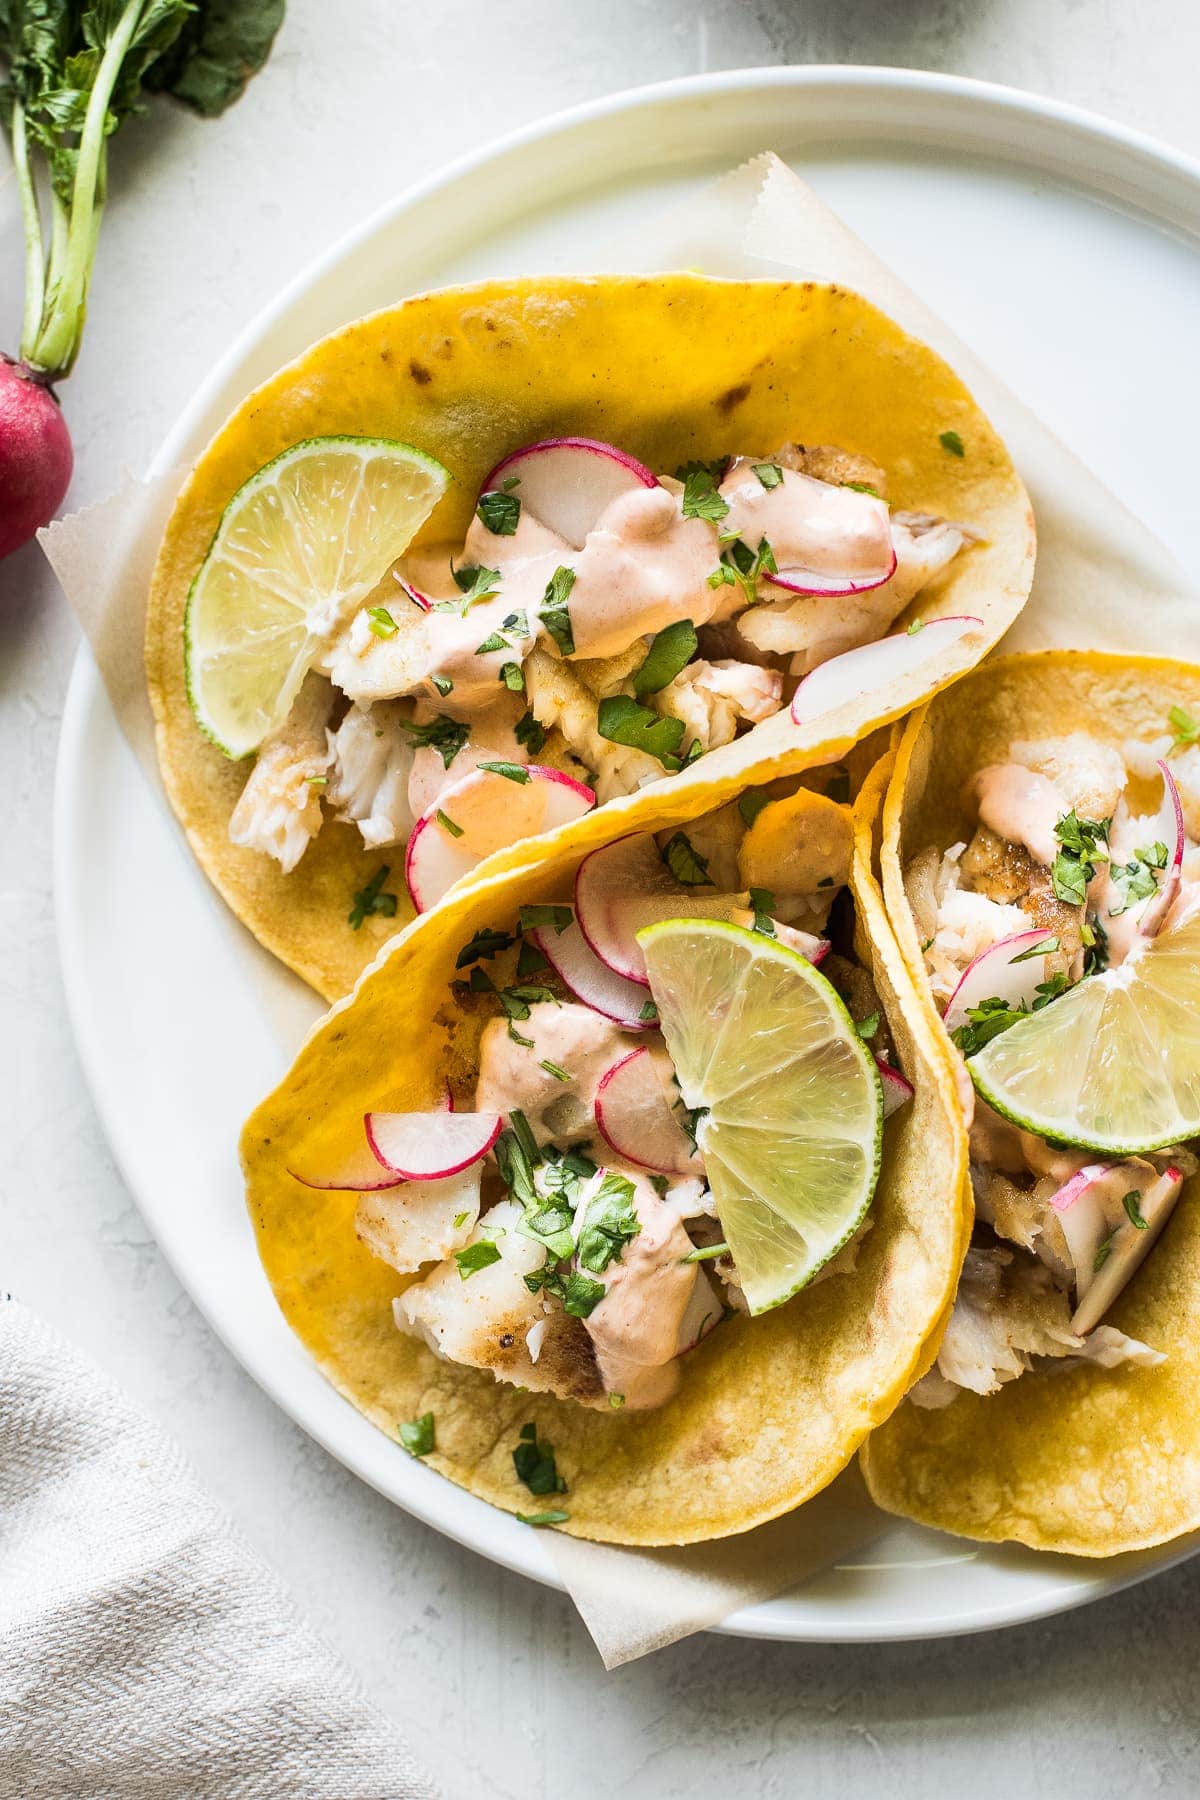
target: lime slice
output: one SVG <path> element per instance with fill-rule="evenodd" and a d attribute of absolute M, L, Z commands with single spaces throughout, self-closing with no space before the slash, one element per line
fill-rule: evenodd
<path fill-rule="evenodd" d="M 696 1135 L 717 1209 L 751 1312 L 760 1313 L 783 1302 L 807 1283 L 857 1229 L 871 1202 L 879 1169 L 883 1114 L 882 1090 L 874 1064 L 836 990 L 800 955 L 765 935 L 717 920 L 675 919 L 649 925 L 637 933 L 665 1039 L 686 1106 L 705 1108 Z"/>
<path fill-rule="evenodd" d="M 352 613 L 406 548 L 445 491 L 451 478 L 442 465 L 406 444 L 360 437 L 328 437 L 303 440 L 268 463 L 243 485 L 228 504 L 188 597 L 184 628 L 187 689 L 199 727 L 231 758 L 251 753 L 287 715 L 306 672 L 324 642 Z"/>
<path fill-rule="evenodd" d="M 1044 1137 L 1116 1158 L 1161 1148 L 1200 1135 L 1200 912 L 1177 929 L 1136 947 L 1122 965 L 1085 979 L 1049 1005 L 1029 1015 L 987 1044 L 967 1065 L 976 1088 L 989 1105 L 1021 1127 Z"/>

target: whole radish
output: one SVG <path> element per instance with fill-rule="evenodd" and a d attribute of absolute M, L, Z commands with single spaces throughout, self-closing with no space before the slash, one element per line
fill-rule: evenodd
<path fill-rule="evenodd" d="M 0 63 L 7 64 L 7 78 L 0 86 L 0 117 L 8 123 L 25 246 L 24 314 L 19 361 L 0 354 L 0 558 L 24 544 L 58 510 L 69 485 L 74 461 L 70 436 L 54 386 L 71 371 L 80 346 L 97 237 L 107 193 L 107 141 L 126 117 L 145 110 L 144 92 L 166 91 L 205 116 L 215 116 L 241 94 L 250 76 L 264 64 L 284 12 L 284 0 L 57 0 L 38 0 L 38 5 L 0 5 Z M 46 180 L 39 184 L 36 165 L 45 163 Z"/>

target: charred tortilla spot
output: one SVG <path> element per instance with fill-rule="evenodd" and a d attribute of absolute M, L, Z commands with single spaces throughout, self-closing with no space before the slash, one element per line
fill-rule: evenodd
<path fill-rule="evenodd" d="M 414 381 L 420 385 L 428 385 L 433 379 L 431 371 L 413 357 L 409 363 L 409 371 Z"/>
<path fill-rule="evenodd" d="M 728 414 L 741 404 L 749 397 L 751 390 L 750 382 L 743 382 L 732 387 L 717 398 L 715 404 L 718 411 Z"/>

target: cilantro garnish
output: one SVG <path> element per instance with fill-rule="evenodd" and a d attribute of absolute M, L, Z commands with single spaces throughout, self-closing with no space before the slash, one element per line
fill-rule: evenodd
<path fill-rule="evenodd" d="M 1100 1245 L 1096 1251 L 1093 1263 L 1093 1272 L 1099 1272 L 1110 1257 L 1114 1246 L 1114 1241 L 1119 1228 L 1115 1228 Z"/>
<path fill-rule="evenodd" d="M 715 477 L 710 467 L 701 465 L 690 468 L 684 479 L 684 492 L 682 498 L 682 514 L 685 519 L 699 519 L 714 525 L 719 524 L 729 513 L 729 504 L 718 491 Z"/>
<path fill-rule="evenodd" d="M 661 858 L 674 878 L 684 886 L 715 885 L 709 875 L 707 859 L 697 852 L 686 834 L 681 830 L 674 833 L 660 853 Z"/>
<path fill-rule="evenodd" d="M 568 566 L 559 566 L 554 572 L 545 589 L 540 609 L 542 623 L 564 657 L 573 655 L 575 646 L 572 626 L 567 601 L 576 579 L 575 571 Z"/>
<path fill-rule="evenodd" d="M 1178 705 L 1170 707 L 1167 717 L 1174 733 L 1174 747 L 1181 747 L 1195 743 L 1200 737 L 1200 725 L 1185 709 Z"/>
<path fill-rule="evenodd" d="M 880 1024 L 880 1012 L 876 1010 L 862 1020 L 856 1023 L 855 1028 L 857 1034 L 863 1041 L 868 1041 L 876 1035 Z"/>
<path fill-rule="evenodd" d="M 753 929 L 761 934 L 776 937 L 774 922 L 772 917 L 775 901 L 774 894 L 769 890 L 759 887 L 750 887 L 749 892 L 750 905 L 754 915 Z"/>
<path fill-rule="evenodd" d="M 1133 905 L 1154 895 L 1158 890 L 1157 871 L 1165 868 L 1168 854 L 1167 846 L 1160 841 L 1151 846 L 1138 849 L 1133 859 L 1127 864 L 1111 864 L 1110 876 L 1120 898 L 1120 905 L 1109 908 L 1109 917 L 1115 917 L 1126 911 Z"/>
<path fill-rule="evenodd" d="M 639 1234 L 642 1228 L 634 1206 L 635 1184 L 618 1174 L 609 1170 L 587 1207 L 579 1234 L 576 1254 L 578 1262 L 593 1273 L 603 1273 L 612 1261 L 620 1261 L 626 1243 Z"/>
<path fill-rule="evenodd" d="M 401 1444 L 414 1457 L 422 1457 L 432 1452 L 436 1446 L 434 1414 L 430 1410 L 413 1421 L 400 1423 L 398 1433 Z"/>
<path fill-rule="evenodd" d="M 380 639 L 385 640 L 395 636 L 399 629 L 398 624 L 386 606 L 380 605 L 367 609 L 370 633 Z"/>
<path fill-rule="evenodd" d="M 533 943 L 523 939 L 518 955 L 516 971 L 519 979 L 523 980 L 530 976 L 545 972 L 550 966 L 546 958 Z"/>
<path fill-rule="evenodd" d="M 543 1059 L 538 1065 L 555 1079 L 563 1082 L 571 1081 L 572 1077 L 568 1071 L 549 1060 Z"/>
<path fill-rule="evenodd" d="M 436 674 L 432 674 L 429 678 L 436 691 L 444 698 L 453 690 L 454 684 L 451 678 Z"/>
<path fill-rule="evenodd" d="M 652 1000 L 647 1000 L 640 1008 L 638 1017 L 640 1022 L 647 1023 L 657 1022 L 659 1017 L 657 1006 Z"/>
<path fill-rule="evenodd" d="M 783 481 L 783 471 L 780 465 L 767 462 L 752 464 L 754 472 L 764 489 L 770 491 L 781 485 Z"/>
<path fill-rule="evenodd" d="M 737 804 L 739 813 L 745 825 L 751 827 L 764 808 L 770 804 L 770 797 L 761 790 L 750 790 L 740 796 Z"/>
<path fill-rule="evenodd" d="M 960 458 L 965 457 L 965 448 L 963 440 L 955 430 L 948 430 L 939 434 L 939 442 L 946 452 Z"/>
<path fill-rule="evenodd" d="M 571 907 L 566 905 L 546 904 L 520 906 L 519 913 L 519 920 L 522 931 L 535 929 L 545 926 L 552 927 L 559 936 L 571 925 L 574 915 Z"/>
<path fill-rule="evenodd" d="M 515 941 L 514 937 L 502 931 L 485 927 L 477 931 L 459 953 L 455 965 L 456 969 L 463 969 L 482 959 L 489 959 L 510 947 Z"/>
<path fill-rule="evenodd" d="M 841 484 L 843 486 L 857 492 L 863 493 L 876 498 L 882 498 L 877 489 L 869 483 L 858 481 L 848 481 Z"/>
<path fill-rule="evenodd" d="M 536 1423 L 531 1422 L 521 1427 L 518 1444 L 512 1454 L 513 1465 L 518 1478 L 531 1493 L 539 1497 L 555 1493 L 566 1493 L 567 1482 L 558 1474 L 553 1446 L 538 1439 Z"/>
<path fill-rule="evenodd" d="M 397 909 L 397 896 L 393 893 L 382 891 L 383 885 L 390 873 L 390 865 L 382 865 L 362 889 L 354 894 L 352 908 L 348 915 L 348 922 L 355 931 L 359 930 L 367 916 L 374 915 L 389 917 L 395 916 Z"/>
<path fill-rule="evenodd" d="M 1142 1213 L 1140 1206 L 1141 1196 L 1139 1190 L 1131 1190 L 1124 1195 L 1122 1204 L 1131 1223 L 1139 1230 L 1144 1230 L 1148 1228 L 1148 1222 Z"/>
<path fill-rule="evenodd" d="M 695 1248 L 680 1260 L 685 1263 L 697 1263 L 716 1259 L 721 1256 L 729 1254 L 729 1246 L 725 1241 L 713 1245 Z"/>
<path fill-rule="evenodd" d="M 527 785 L 531 779 L 528 770 L 525 766 L 505 761 L 485 761 L 478 765 L 479 769 L 497 774 L 519 785 Z"/>
<path fill-rule="evenodd" d="M 672 623 L 654 636 L 644 661 L 633 677 L 636 697 L 642 699 L 663 689 L 685 668 L 695 654 L 698 646 L 696 630 L 691 620 L 685 619 Z"/>
<path fill-rule="evenodd" d="M 1019 964 L 1041 956 L 1045 956 L 1059 951 L 1061 947 L 1060 940 L 1056 937 L 1050 937 L 1033 945 L 1009 959 L 1012 965 Z"/>
<path fill-rule="evenodd" d="M 547 733 L 531 711 L 526 711 L 516 725 L 514 731 L 515 740 L 530 752 L 531 756 L 536 757 L 545 745 Z"/>
<path fill-rule="evenodd" d="M 718 567 L 707 578 L 708 585 L 714 588 L 724 585 L 741 585 L 746 605 L 754 604 L 758 599 L 757 586 L 760 576 L 778 573 L 775 556 L 769 541 L 764 537 L 754 552 L 738 538 L 721 553 Z"/>
<path fill-rule="evenodd" d="M 510 661 L 502 665 L 499 672 L 499 678 L 510 692 L 525 692 L 525 686 L 524 674 L 520 664 Z"/>
<path fill-rule="evenodd" d="M 560 1510 L 549 1510 L 533 1514 L 525 1514 L 518 1511 L 514 1515 L 518 1521 L 532 1527 L 544 1527 L 551 1526 L 568 1521 L 571 1515 L 566 1511 Z"/>
<path fill-rule="evenodd" d="M 498 630 L 493 632 L 478 645 L 474 653 L 476 655 L 488 654 L 498 650 L 512 647 L 511 640 Z M 503 667 L 511 666 L 507 664 Z"/>
<path fill-rule="evenodd" d="M 729 465 L 729 460 L 726 456 L 709 460 L 693 459 L 675 469 L 675 479 L 686 484 L 689 477 L 699 472 L 707 472 L 717 485 L 722 481 Z"/>
<path fill-rule="evenodd" d="M 968 1009 L 967 1022 L 951 1033 L 952 1040 L 966 1058 L 979 1052 L 986 1044 L 1033 1011 L 1041 1010 L 1066 991 L 1069 984 L 1065 973 L 1059 972 L 1047 981 L 1036 985 L 1036 996 L 1031 1009 L 1023 1005 L 1013 1009 L 1003 999 L 994 996 L 982 1002 L 978 1007 Z"/>
<path fill-rule="evenodd" d="M 493 1240 L 481 1239 L 453 1253 L 461 1279 L 465 1281 L 474 1273 L 494 1264 L 500 1260 L 500 1252 Z"/>
<path fill-rule="evenodd" d="M 1051 869 L 1053 891 L 1058 899 L 1066 904 L 1081 905 L 1085 902 L 1087 889 L 1095 874 L 1097 865 L 1108 860 L 1107 843 L 1111 821 L 1080 820 L 1073 809 L 1055 825 L 1055 834 L 1063 847 L 1056 856 Z"/>
<path fill-rule="evenodd" d="M 464 829 L 441 809 L 437 809 L 435 813 L 436 822 L 453 838 L 461 838 L 464 834 Z"/>
<path fill-rule="evenodd" d="M 404 720 L 399 721 L 401 729 L 407 734 L 415 747 L 431 747 L 440 753 L 445 768 L 449 768 L 459 752 L 467 742 L 470 729 L 467 724 L 439 714 L 432 722 L 422 724 Z"/>
<path fill-rule="evenodd" d="M 464 617 L 473 605 L 496 597 L 499 590 L 500 571 L 479 566 L 469 565 L 452 570 L 455 582 L 460 590 L 461 599 L 437 602 L 433 609 L 440 612 L 452 612 Z"/>
<path fill-rule="evenodd" d="M 513 536 L 517 532 L 521 511 L 521 501 L 514 492 L 491 490 L 481 494 L 476 509 L 476 514 L 488 531 L 495 535 L 506 537 Z"/>
<path fill-rule="evenodd" d="M 611 742 L 638 749 L 660 761 L 664 767 L 674 772 L 682 765 L 678 754 L 685 729 L 682 719 L 657 714 L 627 695 L 616 695 L 600 700 L 597 724 L 599 735 Z"/>

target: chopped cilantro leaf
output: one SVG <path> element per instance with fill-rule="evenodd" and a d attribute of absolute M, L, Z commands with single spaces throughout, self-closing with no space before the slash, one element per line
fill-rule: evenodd
<path fill-rule="evenodd" d="M 1117 891 L 1120 903 L 1107 909 L 1109 918 L 1119 916 L 1132 906 L 1154 895 L 1158 890 L 1156 867 L 1162 867 L 1147 859 L 1151 854 L 1140 850 L 1128 864 L 1111 864 L 1110 869 L 1111 880 Z M 1161 846 L 1165 862 L 1165 846 Z"/>
<path fill-rule="evenodd" d="M 707 472 L 715 483 L 719 484 L 723 479 L 729 465 L 729 460 L 726 456 L 707 460 L 693 459 L 675 469 L 675 479 L 686 484 L 688 477 L 699 472 Z"/>
<path fill-rule="evenodd" d="M 696 652 L 698 645 L 696 630 L 691 620 L 683 619 L 670 624 L 654 636 L 644 661 L 634 676 L 635 694 L 639 700 L 662 690 L 685 668 Z"/>
<path fill-rule="evenodd" d="M 512 1454 L 513 1465 L 518 1478 L 532 1494 L 539 1497 L 568 1491 L 566 1481 L 558 1474 L 553 1446 L 538 1439 L 536 1424 L 531 1422 L 521 1428 L 518 1443 Z"/>
<path fill-rule="evenodd" d="M 609 741 L 638 749 L 662 762 L 663 766 L 673 771 L 681 766 L 678 754 L 685 728 L 682 720 L 668 716 L 661 716 L 627 695 L 616 695 L 600 700 L 597 727 L 600 735 Z"/>
<path fill-rule="evenodd" d="M 962 437 L 954 430 L 948 430 L 939 434 L 939 442 L 945 451 L 959 458 L 965 457 L 965 448 Z"/>
<path fill-rule="evenodd" d="M 397 910 L 397 896 L 393 893 L 382 891 L 383 885 L 390 873 L 390 866 L 382 865 L 363 888 L 354 894 L 352 908 L 348 916 L 348 922 L 355 931 L 359 930 L 367 916 L 374 915 L 394 917 Z"/>
<path fill-rule="evenodd" d="M 568 598 L 576 578 L 574 569 L 559 565 L 546 586 L 540 608 L 541 621 L 548 633 L 553 639 L 563 657 L 571 656 L 575 649 L 573 632 L 568 605 Z"/>
<path fill-rule="evenodd" d="M 729 513 L 729 504 L 719 493 L 714 475 L 710 468 L 703 466 L 691 467 L 684 480 L 684 492 L 682 498 L 682 514 L 685 519 L 698 519 L 715 525 L 720 523 Z"/>
<path fill-rule="evenodd" d="M 676 881 L 687 886 L 715 885 L 708 873 L 708 862 L 694 847 L 684 831 L 675 832 L 661 851 L 661 858 Z"/>
<path fill-rule="evenodd" d="M 1182 706 L 1176 705 L 1171 707 L 1168 713 L 1168 721 L 1174 733 L 1174 747 L 1181 747 L 1195 743 L 1200 737 L 1200 725 Z"/>
<path fill-rule="evenodd" d="M 514 731 L 516 741 L 529 751 L 530 755 L 536 757 L 544 747 L 547 735 L 545 730 L 535 717 L 531 711 L 526 711 L 516 725 Z"/>
<path fill-rule="evenodd" d="M 478 645 L 474 653 L 476 655 L 488 654 L 502 649 L 511 648 L 511 640 L 500 631 L 494 631 Z M 512 666 L 507 664 L 503 667 Z"/>
<path fill-rule="evenodd" d="M 551 1526 L 568 1521 L 570 1517 L 569 1512 L 561 1510 L 549 1510 L 531 1514 L 525 1514 L 518 1511 L 514 1515 L 518 1521 L 532 1527 L 544 1527 Z"/>
<path fill-rule="evenodd" d="M 1097 864 L 1108 860 L 1107 843 L 1111 821 L 1080 820 L 1073 809 L 1055 825 L 1055 833 L 1063 847 L 1056 856 L 1051 869 L 1052 886 L 1056 897 L 1065 904 L 1082 905 L 1086 898 L 1087 888 L 1095 874 Z"/>
<path fill-rule="evenodd" d="M 1025 950 L 1010 958 L 1010 964 L 1015 965 L 1040 957 L 1055 953 L 1061 949 L 1060 940 L 1056 937 L 1050 937 L 1031 946 Z"/>
<path fill-rule="evenodd" d="M 864 1041 L 868 1041 L 875 1036 L 878 1031 L 880 1023 L 880 1012 L 876 1010 L 862 1020 L 857 1022 L 855 1028 L 858 1036 Z"/>
<path fill-rule="evenodd" d="M 572 1272 L 563 1283 L 562 1297 L 564 1309 L 571 1317 L 587 1318 L 604 1297 L 606 1290 L 604 1285 L 579 1272 Z"/>
<path fill-rule="evenodd" d="M 1124 1195 L 1122 1204 L 1131 1223 L 1139 1230 L 1144 1230 L 1148 1228 L 1148 1222 L 1142 1213 L 1140 1206 L 1141 1195 L 1138 1190 L 1131 1190 Z"/>
<path fill-rule="evenodd" d="M 519 920 L 522 931 L 536 929 L 543 926 L 553 927 L 555 933 L 560 935 L 571 926 L 574 916 L 571 906 L 550 904 L 522 906 L 519 910 Z"/>
<path fill-rule="evenodd" d="M 654 1023 L 658 1021 L 659 1016 L 657 1007 L 654 1001 L 648 1000 L 641 1006 L 638 1016 L 640 1022 L 647 1023 Z"/>
<path fill-rule="evenodd" d="M 500 1252 L 493 1240 L 481 1239 L 453 1253 L 461 1279 L 465 1281 L 474 1273 L 494 1264 L 500 1260 Z"/>
<path fill-rule="evenodd" d="M 413 1456 L 421 1457 L 433 1452 L 436 1444 L 434 1414 L 430 1411 L 411 1421 L 401 1423 L 398 1428 L 399 1439 L 403 1447 Z"/>
<path fill-rule="evenodd" d="M 451 678 L 436 674 L 431 674 L 430 681 L 441 697 L 445 697 L 453 690 L 454 684 Z"/>
<path fill-rule="evenodd" d="M 525 692 L 525 682 L 523 670 L 519 663 L 510 661 L 503 664 L 499 672 L 499 678 L 510 692 Z"/>
<path fill-rule="evenodd" d="M 714 1260 L 721 1256 L 729 1254 L 729 1246 L 725 1241 L 713 1245 L 695 1248 L 680 1260 L 688 1264 Z"/>
<path fill-rule="evenodd" d="M 370 633 L 380 639 L 386 640 L 396 635 L 400 628 L 387 607 L 380 605 L 367 609 Z"/>
<path fill-rule="evenodd" d="M 464 829 L 442 810 L 437 808 L 435 815 L 436 821 L 443 830 L 456 839 L 464 836 Z"/>
<path fill-rule="evenodd" d="M 753 464 L 753 470 L 764 489 L 770 491 L 781 485 L 783 481 L 783 473 L 781 465 L 766 462 Z"/>
<path fill-rule="evenodd" d="M 512 491 L 492 490 L 481 494 L 476 509 L 476 514 L 487 530 L 496 535 L 504 537 L 514 536 L 517 532 L 521 511 L 521 501 Z"/>
<path fill-rule="evenodd" d="M 455 1215 L 453 1221 L 453 1229 L 456 1231 L 460 1230 L 467 1221 L 470 1216 L 469 1210 L 463 1210 Z"/>
<path fill-rule="evenodd" d="M 514 937 L 502 931 L 485 927 L 477 931 L 459 953 L 455 965 L 455 969 L 463 969 L 482 959 L 490 959 L 516 942 Z"/>
<path fill-rule="evenodd" d="M 547 959 L 533 943 L 522 941 L 518 956 L 516 971 L 519 979 L 523 980 L 530 976 L 545 972 L 549 967 Z"/>
<path fill-rule="evenodd" d="M 437 602 L 433 610 L 441 612 L 452 612 L 465 616 L 472 606 L 495 597 L 499 590 L 500 578 L 499 570 L 476 566 L 465 566 L 453 570 L 454 581 L 460 590 L 461 599 Z"/>
<path fill-rule="evenodd" d="M 750 790 L 740 796 L 737 804 L 739 813 L 745 825 L 751 827 L 759 815 L 770 802 L 770 797 L 761 790 Z"/>
<path fill-rule="evenodd" d="M 849 481 L 841 484 L 841 485 L 854 491 L 864 493 L 876 498 L 882 498 L 877 489 L 869 483 L 858 481 Z"/>
<path fill-rule="evenodd" d="M 429 747 L 437 750 L 441 755 L 444 767 L 448 769 L 468 739 L 470 729 L 467 724 L 440 714 L 429 723 L 421 724 L 406 720 L 399 721 L 400 727 L 409 737 L 415 747 Z"/>
<path fill-rule="evenodd" d="M 562 1082 L 570 1081 L 572 1077 L 569 1072 L 549 1060 L 541 1060 L 539 1066 L 554 1078 Z"/>
<path fill-rule="evenodd" d="M 616 1392 L 609 1392 L 609 1406 L 617 1410 L 625 1404 L 625 1398 L 624 1394 Z"/>
<path fill-rule="evenodd" d="M 1099 1272 L 1107 1261 L 1112 1253 L 1117 1228 L 1115 1228 L 1100 1245 L 1096 1251 L 1093 1263 L 1093 1272 Z"/>
<path fill-rule="evenodd" d="M 618 1174 L 609 1170 L 587 1207 L 578 1238 L 577 1259 L 582 1267 L 594 1273 L 603 1273 L 613 1261 L 621 1260 L 625 1244 L 640 1233 L 641 1227 L 634 1204 L 634 1183 Z"/>
<path fill-rule="evenodd" d="M 528 770 L 525 766 L 505 761 L 485 761 L 478 765 L 479 769 L 494 773 L 519 785 L 527 785 L 531 779 Z"/>
<path fill-rule="evenodd" d="M 737 584 L 742 587 L 745 603 L 750 606 L 758 600 L 757 586 L 760 576 L 778 573 L 775 556 L 769 541 L 764 537 L 754 552 L 738 538 L 722 551 L 718 568 L 706 578 L 711 587 Z"/>
<path fill-rule="evenodd" d="M 759 887 L 750 887 L 749 892 L 750 905 L 754 915 L 753 929 L 761 934 L 773 937 L 776 935 L 772 915 L 775 903 L 774 894 L 769 890 Z"/>

